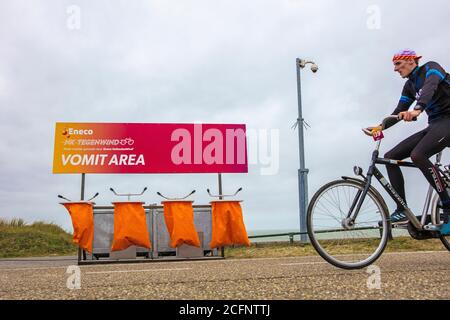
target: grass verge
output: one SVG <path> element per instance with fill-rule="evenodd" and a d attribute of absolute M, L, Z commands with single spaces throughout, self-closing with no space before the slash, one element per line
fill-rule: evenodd
<path fill-rule="evenodd" d="M 72 242 L 72 236 L 57 225 L 52 223 L 38 222 L 28 225 L 21 219 L 16 219 L 8 220 L 0 219 L 0 258 L 49 256 L 64 255 L 69 255 L 76 254 L 76 247 Z"/>
<path fill-rule="evenodd" d="M 225 248 L 225 256 L 228 258 L 256 258 L 279 257 L 293 257 L 318 255 L 317 253 L 311 244 L 301 244 L 295 241 L 292 245 L 287 242 L 271 242 L 259 243 L 255 242 L 249 247 L 244 247 L 238 246 Z M 400 252 L 423 251 L 436 251 L 447 250 L 439 239 L 420 240 L 422 241 L 415 240 L 409 237 L 398 237 L 388 242 L 385 252 Z M 367 252 L 367 248 L 373 248 L 373 241 L 367 240 L 363 240 L 356 246 L 351 247 L 343 245 L 336 247 L 336 254 L 340 254 L 362 252 Z"/>

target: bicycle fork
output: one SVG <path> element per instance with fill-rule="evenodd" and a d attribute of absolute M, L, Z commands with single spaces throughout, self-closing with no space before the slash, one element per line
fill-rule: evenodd
<path fill-rule="evenodd" d="M 360 210 L 364 200 L 369 190 L 371 184 L 372 174 L 367 173 L 367 176 L 366 183 L 363 190 L 358 190 L 353 201 L 346 218 L 342 220 L 342 226 L 346 229 L 350 229 L 355 223 L 356 218 Z"/>
<path fill-rule="evenodd" d="M 367 194 L 370 188 L 372 178 L 374 174 L 375 166 L 375 162 L 378 156 L 378 147 L 372 154 L 372 158 L 370 167 L 369 167 L 365 181 L 366 182 L 363 190 L 358 190 L 358 191 L 353 201 L 346 218 L 342 220 L 342 225 L 345 229 L 349 229 L 353 226 Z"/>

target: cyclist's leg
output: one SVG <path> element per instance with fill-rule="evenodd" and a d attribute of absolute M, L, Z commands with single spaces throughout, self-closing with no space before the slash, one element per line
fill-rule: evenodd
<path fill-rule="evenodd" d="M 417 145 L 425 135 L 427 129 L 425 129 L 419 132 L 418 132 L 407 138 L 401 142 L 396 146 L 385 154 L 384 157 L 386 158 L 398 160 L 403 160 L 406 158 L 410 157 L 411 153 Z M 392 186 L 401 197 L 406 201 L 404 182 L 404 179 L 400 167 L 395 165 L 386 165 L 386 167 L 389 179 Z M 396 210 L 401 210 L 400 206 Z"/>
<path fill-rule="evenodd" d="M 439 195 L 446 215 L 444 216 L 446 223 L 448 218 L 447 214 L 450 210 L 450 198 L 444 183 L 437 169 L 429 159 L 433 155 L 441 151 L 450 145 L 450 118 L 445 118 L 429 125 L 429 129 L 425 136 L 420 141 L 411 153 L 411 158 L 414 163 L 422 172 L 430 184 L 436 191 Z"/>

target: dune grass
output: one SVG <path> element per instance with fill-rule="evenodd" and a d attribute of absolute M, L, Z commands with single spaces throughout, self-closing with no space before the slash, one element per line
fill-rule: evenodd
<path fill-rule="evenodd" d="M 50 256 L 61 255 L 67 255 L 76 254 L 76 247 L 72 242 L 72 235 L 64 230 L 56 224 L 39 221 L 28 225 L 23 219 L 12 219 L 10 220 L 0 219 L 0 258 L 25 257 Z"/>

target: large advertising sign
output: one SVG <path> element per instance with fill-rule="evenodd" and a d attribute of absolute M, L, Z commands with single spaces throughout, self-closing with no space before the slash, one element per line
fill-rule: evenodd
<path fill-rule="evenodd" d="M 246 144 L 245 125 L 241 124 L 192 124 L 142 123 L 56 123 L 53 168 L 53 173 L 243 173 L 248 171 Z"/>

